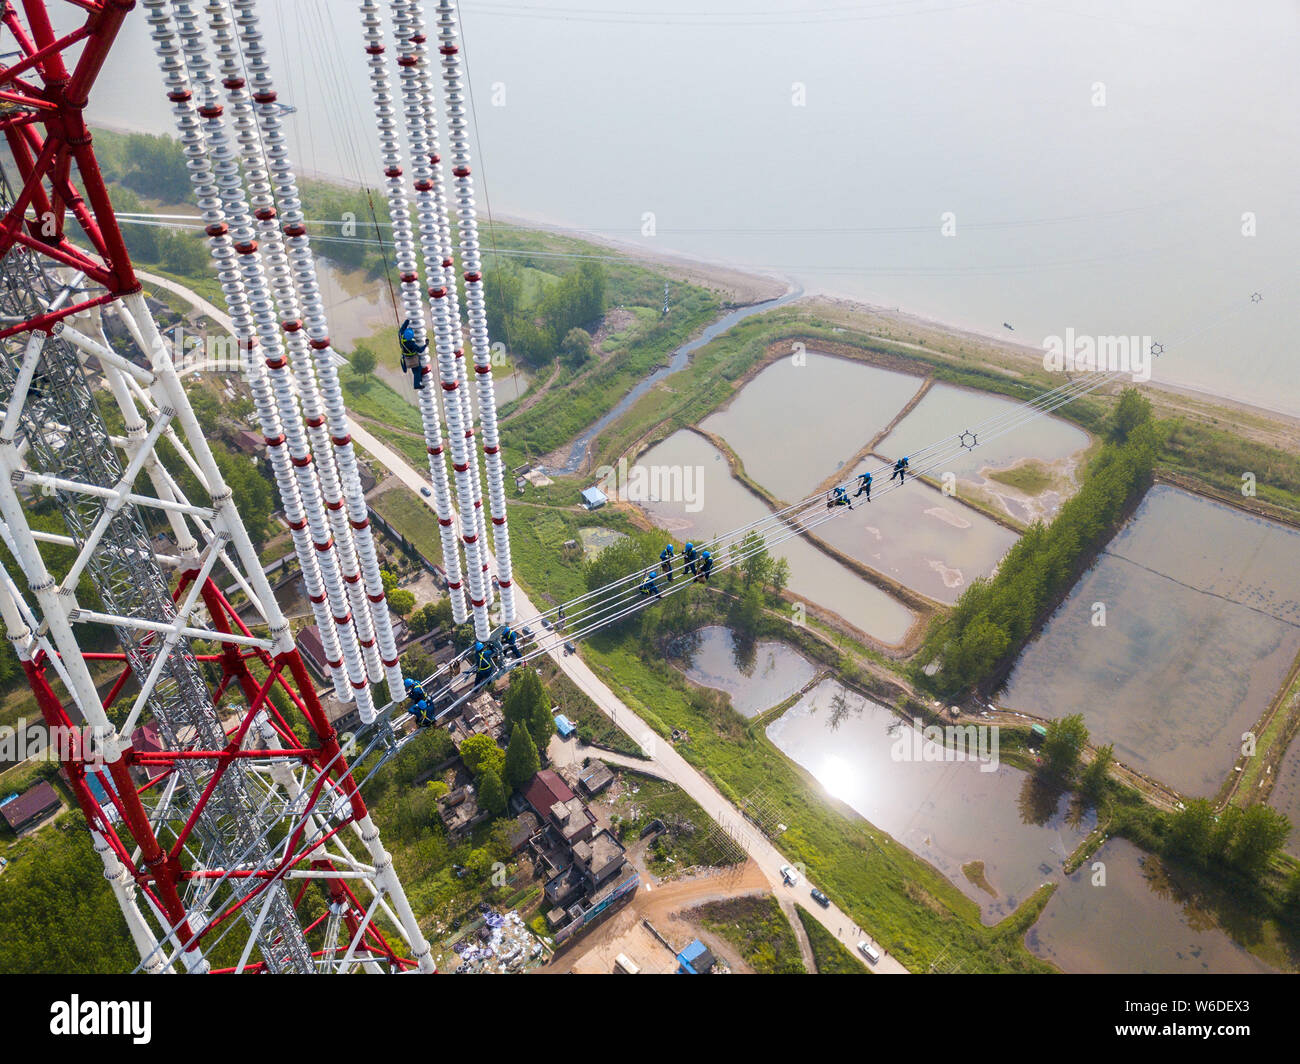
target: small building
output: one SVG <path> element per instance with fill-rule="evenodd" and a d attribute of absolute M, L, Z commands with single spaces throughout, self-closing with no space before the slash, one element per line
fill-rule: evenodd
<path fill-rule="evenodd" d="M 61 807 L 61 800 L 58 793 L 48 781 L 42 780 L 32 787 L 0 806 L 0 815 L 15 834 L 34 826 Z"/>
<path fill-rule="evenodd" d="M 240 430 L 235 435 L 233 441 L 236 448 L 245 455 L 255 457 L 260 455 L 265 445 L 265 437 L 247 430 Z"/>
<path fill-rule="evenodd" d="M 163 745 L 156 722 L 150 721 L 137 727 L 132 734 L 131 743 L 134 750 L 140 753 L 157 753 L 163 751 Z"/>
<path fill-rule="evenodd" d="M 450 836 L 454 839 L 461 839 L 467 836 L 476 826 L 489 818 L 489 812 L 479 808 L 475 791 L 471 785 L 454 789 L 436 801 L 439 814 Z"/>
<path fill-rule="evenodd" d="M 700 939 L 695 939 L 677 955 L 678 967 L 678 974 L 710 974 L 717 960 L 707 946 Z"/>
<path fill-rule="evenodd" d="M 551 824 L 569 846 L 591 838 L 596 824 L 595 818 L 580 798 L 574 797 L 566 802 L 556 802 L 549 811 Z"/>
<path fill-rule="evenodd" d="M 615 777 L 605 762 L 594 759 L 582 771 L 579 776 L 579 783 L 588 796 L 594 797 L 608 787 Z"/>
<path fill-rule="evenodd" d="M 554 718 L 557 732 L 562 739 L 567 739 L 573 735 L 577 730 L 575 725 L 563 714 L 556 714 Z"/>
<path fill-rule="evenodd" d="M 608 497 L 597 487 L 593 486 L 585 489 L 581 493 L 581 497 L 584 504 L 588 510 L 595 510 L 604 506 L 608 501 Z"/>
<path fill-rule="evenodd" d="M 574 793 L 557 773 L 549 769 L 543 769 L 538 772 L 524 789 L 524 797 L 533 810 L 543 821 L 549 816 L 551 808 L 558 803 L 568 802 L 575 797 Z"/>
<path fill-rule="evenodd" d="M 613 834 L 603 829 L 588 841 L 582 841 L 575 844 L 572 851 L 575 868 L 582 873 L 588 891 L 595 893 L 616 874 L 621 870 L 626 861 L 624 848 Z"/>
<path fill-rule="evenodd" d="M 510 832 L 508 838 L 511 856 L 515 855 L 522 851 L 540 828 L 540 822 L 535 814 L 530 811 L 523 811 L 510 825 Z"/>
<path fill-rule="evenodd" d="M 299 651 L 305 662 L 322 681 L 327 681 L 331 678 L 319 629 L 315 624 L 304 627 L 299 631 L 296 640 Z"/>

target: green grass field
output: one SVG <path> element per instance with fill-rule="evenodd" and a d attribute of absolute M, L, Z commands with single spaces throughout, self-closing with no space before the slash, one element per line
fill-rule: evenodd
<path fill-rule="evenodd" d="M 869 974 L 870 970 L 853 955 L 839 940 L 800 905 L 796 905 L 796 913 L 809 940 L 818 974 Z"/>
<path fill-rule="evenodd" d="M 775 898 L 769 894 L 757 897 L 743 897 L 707 903 L 691 912 L 705 928 L 732 944 L 757 974 L 807 974 L 794 932 Z"/>

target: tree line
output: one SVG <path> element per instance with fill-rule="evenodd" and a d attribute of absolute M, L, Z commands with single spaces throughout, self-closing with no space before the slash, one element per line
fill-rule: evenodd
<path fill-rule="evenodd" d="M 605 312 L 607 299 L 605 267 L 600 262 L 585 260 L 558 280 L 542 286 L 540 291 L 530 300 L 521 271 L 512 265 L 498 265 L 488 279 L 488 327 L 491 335 L 507 343 L 513 355 L 534 367 L 544 366 L 561 357 L 569 365 L 579 365 L 591 355 L 590 331 L 598 326 Z"/>
<path fill-rule="evenodd" d="M 1046 607 L 1071 586 L 1082 561 L 1092 556 L 1108 539 L 1132 502 L 1143 494 L 1150 484 L 1159 446 L 1157 428 L 1151 421 L 1150 403 L 1132 388 L 1125 390 L 1110 423 L 1108 437 L 1077 494 L 1065 503 L 1051 525 L 1035 522 L 1006 555 L 994 577 L 975 580 L 962 595 L 951 613 L 933 622 L 917 660 L 920 666 L 939 665 L 932 680 L 938 689 L 949 694 L 974 688 L 992 679 L 1032 634 Z"/>

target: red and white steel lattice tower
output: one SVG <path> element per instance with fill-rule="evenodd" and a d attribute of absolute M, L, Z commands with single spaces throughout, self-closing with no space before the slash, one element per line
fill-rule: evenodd
<path fill-rule="evenodd" d="M 433 971 L 432 957 L 218 465 L 183 389 L 173 346 L 160 334 L 132 267 L 82 117 L 94 82 L 134 0 L 68 0 L 78 26 L 56 35 L 44 0 L 0 5 L 0 123 L 7 149 L 0 161 L 0 536 L 6 553 L 0 588 L 0 620 L 24 670 L 145 971 Z M 312 497 L 302 462 L 303 412 L 277 395 L 279 362 L 301 353 L 281 339 L 292 323 L 276 320 L 273 294 L 254 264 L 256 237 L 243 190 L 229 179 L 239 160 L 229 144 L 214 145 L 221 105 L 191 96 L 185 54 L 166 0 L 147 0 L 145 7 L 181 129 L 187 158 L 284 506 L 340 696 L 349 697 L 388 672 L 369 676 L 354 626 L 333 625 L 330 608 L 347 608 L 348 597 L 324 564 L 335 495 Z M 133 747 L 132 736 L 147 723 L 159 743 Z M 127 334 L 109 344 L 102 324 L 110 316 Z M 52 545 L 64 562 L 53 574 Z"/>

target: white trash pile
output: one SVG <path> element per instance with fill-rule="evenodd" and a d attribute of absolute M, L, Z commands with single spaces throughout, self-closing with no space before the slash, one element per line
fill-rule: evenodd
<path fill-rule="evenodd" d="M 503 973 L 520 971 L 529 962 L 542 956 L 543 947 L 515 910 L 502 914 L 490 911 L 484 914 L 484 926 L 452 947 L 463 963 L 455 970 L 459 974 Z"/>

